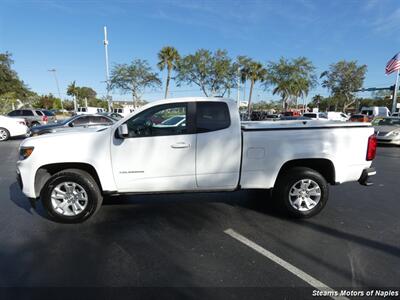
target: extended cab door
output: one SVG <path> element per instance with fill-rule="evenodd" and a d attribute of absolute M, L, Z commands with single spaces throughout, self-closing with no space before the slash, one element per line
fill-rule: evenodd
<path fill-rule="evenodd" d="M 218 101 L 206 101 L 208 102 L 198 101 L 196 107 L 196 131 L 197 135 L 196 158 L 196 182 L 198 189 L 233 189 L 237 187 L 239 179 L 241 156 L 241 132 L 239 114 L 236 106 L 233 102 L 228 104 L 228 102 Z"/>
<path fill-rule="evenodd" d="M 175 103 L 159 105 L 150 108 L 132 117 L 126 122 L 128 129 L 128 136 L 122 140 L 114 135 L 111 147 L 112 162 L 115 181 L 119 192 L 137 192 L 178 191 L 195 190 L 195 154 L 196 136 L 194 130 L 194 103 Z M 174 122 L 174 118 L 180 121 Z"/>

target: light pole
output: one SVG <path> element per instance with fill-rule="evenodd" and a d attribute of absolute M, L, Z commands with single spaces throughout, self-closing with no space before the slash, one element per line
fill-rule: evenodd
<path fill-rule="evenodd" d="M 107 32 L 107 28 L 108 27 L 104 26 L 104 41 L 105 57 L 106 75 L 106 90 L 107 94 L 106 95 L 108 103 L 108 110 L 111 111 L 111 102 L 109 96 L 110 85 L 109 76 L 109 69 L 108 50 L 108 41 Z"/>
<path fill-rule="evenodd" d="M 61 104 L 61 108 L 62 112 L 64 110 L 63 106 L 63 102 L 61 97 L 61 93 L 60 91 L 58 79 L 56 73 L 56 69 L 53 68 L 53 69 L 48 70 L 48 71 L 53 73 L 54 75 L 54 77 L 55 79 L 58 92 Z"/>

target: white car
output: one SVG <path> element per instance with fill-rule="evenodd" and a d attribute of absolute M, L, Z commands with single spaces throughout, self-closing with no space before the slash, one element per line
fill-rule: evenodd
<path fill-rule="evenodd" d="M 321 112 L 314 112 L 310 113 L 305 113 L 304 112 L 303 117 L 305 117 L 309 118 L 313 120 L 317 120 L 328 121 L 327 115 L 325 113 Z"/>
<path fill-rule="evenodd" d="M 11 137 L 20 136 L 24 136 L 26 135 L 28 131 L 28 127 L 27 127 L 24 119 L 11 118 L 9 117 L 4 116 L 0 116 L 0 142 L 8 140 Z"/>
<path fill-rule="evenodd" d="M 90 114 L 104 113 L 106 111 L 102 108 L 96 107 L 79 107 L 77 110 L 77 115 Z"/>
<path fill-rule="evenodd" d="M 125 117 L 130 114 L 130 113 L 134 111 L 134 109 L 126 108 L 114 108 L 113 111 L 113 113 L 116 113 L 124 117 Z"/>
<path fill-rule="evenodd" d="M 71 223 L 84 221 L 100 209 L 104 195 L 175 192 L 234 191 L 238 189 L 271 189 L 274 198 L 284 211 L 294 217 L 310 217 L 320 212 L 327 202 L 329 185 L 357 181 L 364 185 L 369 185 L 368 178 L 376 173 L 370 165 L 375 156 L 376 140 L 373 127 L 368 123 L 345 123 L 329 121 L 324 122 L 311 120 L 264 122 L 241 122 L 236 102 L 220 98 L 179 98 L 151 102 L 134 113 L 107 128 L 91 131 L 57 133 L 29 138 L 21 142 L 17 167 L 18 180 L 24 194 L 33 200 L 40 198 L 50 217 L 57 221 Z M 166 120 L 174 116 L 185 115 L 185 126 L 157 126 L 154 121 Z"/>
<path fill-rule="evenodd" d="M 326 115 L 328 120 L 339 121 L 344 121 L 342 122 L 348 121 L 350 117 L 344 113 L 342 112 L 338 112 L 330 111 L 326 113 Z"/>

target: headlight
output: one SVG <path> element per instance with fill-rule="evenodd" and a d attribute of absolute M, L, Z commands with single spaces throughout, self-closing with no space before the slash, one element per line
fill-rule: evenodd
<path fill-rule="evenodd" d="M 34 147 L 21 147 L 19 153 L 19 160 L 23 160 L 29 157 L 32 153 L 34 149 Z"/>
<path fill-rule="evenodd" d="M 389 135 L 396 136 L 400 135 L 400 132 L 396 131 L 391 132 Z"/>

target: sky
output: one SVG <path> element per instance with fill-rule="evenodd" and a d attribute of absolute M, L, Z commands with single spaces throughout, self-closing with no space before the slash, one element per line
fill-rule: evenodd
<path fill-rule="evenodd" d="M 55 79 L 49 69 L 56 69 L 62 96 L 67 99 L 66 88 L 75 79 L 78 86 L 89 86 L 95 89 L 100 97 L 105 95 L 105 64 L 103 42 L 103 25 L 108 27 L 110 67 L 120 63 L 130 63 L 134 58 L 146 59 L 156 72 L 157 53 L 165 45 L 175 46 L 183 56 L 202 48 L 211 50 L 226 49 L 232 58 L 238 55 L 246 55 L 263 63 L 277 60 L 281 57 L 290 58 L 304 56 L 312 61 L 318 74 L 328 69 L 329 65 L 340 60 L 356 60 L 360 63 L 368 66 L 364 87 L 384 87 L 394 84 L 395 75 L 385 76 L 384 69 L 387 61 L 400 50 L 400 0 L 284 0 L 161 0 L 157 1 L 123 0 L 106 1 L 96 0 L 0 0 L 0 52 L 10 51 L 15 62 L 14 67 L 23 81 L 34 91 L 40 94 L 52 93 L 58 95 Z M 203 95 L 197 85 L 176 87 L 172 80 L 171 96 L 176 97 Z M 278 100 L 280 96 L 275 96 L 258 84 L 253 94 L 253 100 Z M 147 90 L 142 98 L 150 101 L 163 98 L 163 87 L 157 90 Z M 314 94 L 329 95 L 327 90 L 319 86 L 310 92 L 306 100 L 310 100 Z M 130 95 L 124 95 L 114 91 L 113 98 L 117 100 L 130 99 Z M 240 92 L 241 98 L 248 94 L 248 90 Z M 164 80 L 165 74 L 160 72 L 160 77 Z M 232 97 L 236 97 L 236 91 L 232 91 Z"/>

